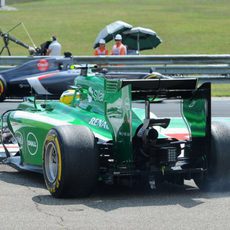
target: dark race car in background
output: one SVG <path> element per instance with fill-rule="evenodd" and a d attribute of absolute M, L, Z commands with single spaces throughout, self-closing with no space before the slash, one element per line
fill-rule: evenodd
<path fill-rule="evenodd" d="M 81 70 L 75 69 L 69 69 L 73 63 L 71 58 L 43 58 L 41 59 L 36 59 L 25 63 L 19 66 L 6 70 L 0 72 L 0 101 L 4 101 L 6 97 L 21 97 L 33 95 L 37 95 L 51 97 L 56 97 L 58 98 L 63 91 L 67 90 L 70 86 L 74 84 L 74 80 Z"/>
<path fill-rule="evenodd" d="M 44 57 L 44 58 L 32 60 L 25 63 L 14 68 L 8 69 L 9 70 L 0 71 L 0 102 L 4 101 L 7 98 L 21 98 L 25 96 L 30 96 L 45 97 L 49 98 L 58 99 L 64 91 L 68 90 L 74 83 L 75 78 L 80 75 L 84 75 L 84 71 L 90 66 L 95 66 L 92 69 L 93 72 L 100 72 L 109 77 L 128 78 L 132 79 L 155 78 L 169 78 L 158 73 L 152 72 L 149 73 L 145 72 L 115 72 L 109 71 L 100 66 L 100 67 L 91 64 L 77 65 L 74 63 L 72 58 L 56 58 Z"/>

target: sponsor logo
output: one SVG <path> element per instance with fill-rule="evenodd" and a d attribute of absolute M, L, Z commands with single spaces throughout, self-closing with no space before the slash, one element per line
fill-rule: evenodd
<path fill-rule="evenodd" d="M 103 102 L 104 97 L 104 93 L 100 90 L 96 90 L 91 87 L 89 87 L 88 92 L 88 101 L 89 103 L 93 101 L 96 101 Z"/>
<path fill-rule="evenodd" d="M 119 131 L 118 134 L 119 136 L 124 137 L 130 137 L 130 133 L 128 132 L 123 131 Z"/>
<path fill-rule="evenodd" d="M 93 117 L 89 122 L 89 124 L 95 126 L 106 129 L 108 130 L 109 128 L 106 121 Z"/>
<path fill-rule="evenodd" d="M 35 135 L 31 132 L 30 131 L 27 135 L 26 142 L 27 140 L 27 148 L 29 152 L 31 155 L 35 155 L 37 153 L 38 147 L 38 141 Z"/>
<path fill-rule="evenodd" d="M 38 61 L 37 66 L 38 70 L 41 71 L 47 71 L 49 67 L 49 64 L 47 60 L 46 59 L 42 59 Z"/>
<path fill-rule="evenodd" d="M 128 97 L 127 96 L 124 100 L 124 105 L 122 106 L 126 109 L 124 110 L 129 110 L 130 108 L 130 101 Z"/>

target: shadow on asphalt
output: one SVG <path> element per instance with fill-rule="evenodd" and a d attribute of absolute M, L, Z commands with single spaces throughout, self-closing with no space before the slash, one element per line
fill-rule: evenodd
<path fill-rule="evenodd" d="M 191 186 L 179 186 L 167 184 L 162 191 L 152 190 L 151 191 L 139 188 L 137 189 L 115 186 L 102 186 L 98 187 L 96 191 L 89 197 L 84 199 L 55 199 L 48 195 L 35 196 L 31 199 L 38 204 L 47 205 L 58 205 L 56 206 L 64 205 L 69 206 L 68 211 L 84 211 L 84 206 L 82 209 L 82 205 L 95 209 L 101 210 L 107 212 L 121 208 L 134 207 L 161 206 L 178 205 L 185 208 L 192 208 L 204 203 L 209 199 L 226 197 L 230 196 L 230 192 L 216 193 L 204 193 L 195 187 Z M 81 205 L 80 209 L 75 205 Z"/>
<path fill-rule="evenodd" d="M 178 205 L 187 208 L 192 208 L 197 206 L 206 202 L 206 200 L 226 197 L 230 196 L 230 191 L 214 192 L 202 192 L 191 182 L 187 183 L 183 186 L 181 186 L 170 184 L 165 184 L 161 190 L 143 188 L 143 187 L 133 187 L 101 185 L 97 186 L 97 187 L 92 195 L 86 198 L 56 199 L 49 195 L 40 195 L 32 196 L 31 198 L 35 203 L 43 205 L 68 206 L 68 211 L 84 211 L 84 206 L 82 209 L 82 205 L 95 209 L 98 209 L 107 212 L 124 207 L 134 207 Z M 28 172 L 6 171 L 0 171 L 0 180 L 12 184 L 23 186 L 29 186 L 29 187 L 46 189 L 42 174 Z M 81 209 L 80 207 L 75 205 L 81 205 Z"/>
<path fill-rule="evenodd" d="M 28 186 L 36 188 L 46 188 L 45 185 L 44 180 L 42 175 L 40 174 L 29 172 L 8 171 L 7 171 L 0 171 L 0 180 L 5 182 L 8 183 L 15 184 L 23 186 Z"/>

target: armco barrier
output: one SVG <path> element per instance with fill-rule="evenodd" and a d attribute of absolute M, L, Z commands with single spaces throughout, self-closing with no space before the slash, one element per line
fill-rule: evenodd
<path fill-rule="evenodd" d="M 134 65 L 138 65 L 161 64 L 166 64 L 164 65 L 173 64 L 230 64 L 230 54 L 221 54 L 219 55 L 137 55 L 131 56 L 133 55 L 121 56 L 101 56 L 97 57 L 93 56 L 73 56 L 74 62 L 80 64 L 90 63 L 105 64 L 115 64 Z M 46 56 L 27 56 L 29 57 L 23 56 L 0 56 L 0 65 L 17 65 L 36 58 L 43 58 Z"/>
<path fill-rule="evenodd" d="M 230 77 L 230 55 L 226 54 L 222 54 L 220 55 L 155 55 L 115 56 L 101 56 L 97 57 L 93 56 L 73 56 L 72 59 L 73 63 L 80 64 L 98 64 L 106 67 L 110 71 L 124 72 L 128 71 L 137 72 L 149 72 L 150 70 L 161 73 L 167 75 L 202 75 L 203 77 L 207 75 L 224 76 Z M 43 58 L 50 58 L 46 56 L 0 56 L 0 67 L 4 68 L 8 68 L 16 66 L 31 60 Z M 60 59 L 63 59 L 63 57 L 56 57 Z"/>

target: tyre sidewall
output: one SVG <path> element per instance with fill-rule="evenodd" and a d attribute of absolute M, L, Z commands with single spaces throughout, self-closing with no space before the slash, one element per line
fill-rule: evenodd
<path fill-rule="evenodd" d="M 212 129 L 211 149 L 210 168 L 210 174 L 213 178 L 221 183 L 230 179 L 230 126 L 228 123 L 220 122 L 213 122 Z"/>
<path fill-rule="evenodd" d="M 45 181 L 47 188 L 52 195 L 57 196 L 62 191 L 63 183 L 63 160 L 64 160 L 63 158 L 64 154 L 62 154 L 62 141 L 59 136 L 55 129 L 53 129 L 48 132 L 44 146 L 43 157 L 43 173 Z M 56 148 L 58 157 L 58 171 L 57 176 L 54 182 L 51 183 L 48 178 L 46 173 L 45 166 L 45 158 L 46 150 L 45 152 L 47 145 L 52 141 Z"/>
<path fill-rule="evenodd" d="M 204 162 L 204 164 L 207 164 L 207 171 L 202 177 L 201 175 L 194 178 L 195 182 L 200 189 L 207 191 L 215 191 L 224 190 L 229 188 L 230 174 L 230 126 L 228 123 L 220 122 L 213 122 L 211 132 L 211 151 L 209 156 Z"/>
<path fill-rule="evenodd" d="M 66 125 L 68 126 L 59 126 L 52 129 L 48 132 L 45 142 L 44 146 L 43 157 L 43 167 L 44 177 L 47 187 L 51 194 L 55 197 L 83 197 L 88 196 L 96 185 L 98 177 L 98 154 L 94 136 L 90 129 L 84 126 Z M 57 150 L 58 160 L 58 170 L 56 178 L 54 182 L 52 183 L 49 181 L 45 171 L 45 161 L 46 147 L 51 141 L 55 146 Z"/>

